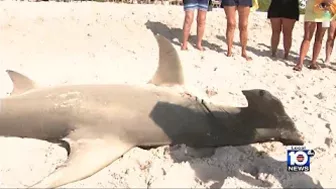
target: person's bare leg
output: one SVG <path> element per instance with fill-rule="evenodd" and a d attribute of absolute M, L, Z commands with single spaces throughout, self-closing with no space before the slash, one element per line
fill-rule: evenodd
<path fill-rule="evenodd" d="M 284 59 L 288 59 L 289 53 L 290 53 L 290 49 L 292 44 L 292 33 L 296 20 L 294 19 L 283 18 L 282 20 L 283 30 L 283 36 L 284 49 L 285 53 L 284 55 Z"/>
<path fill-rule="evenodd" d="M 309 67 L 311 69 L 320 69 L 320 66 L 316 63 L 321 49 L 322 45 L 323 38 L 327 29 L 322 27 L 322 23 L 317 23 L 317 29 L 316 31 L 314 44 L 313 49 L 313 57 L 311 63 Z"/>
<path fill-rule="evenodd" d="M 271 25 L 272 29 L 271 42 L 271 52 L 273 57 L 276 57 L 276 53 L 278 46 L 280 38 L 280 34 L 282 29 L 282 25 L 281 18 L 270 18 Z"/>
<path fill-rule="evenodd" d="M 194 10 L 186 10 L 185 13 L 185 17 L 183 27 L 183 40 L 181 46 L 181 50 L 186 50 L 188 49 L 187 45 L 190 33 L 190 32 L 194 17 Z"/>
<path fill-rule="evenodd" d="M 236 14 L 235 16 L 236 10 L 236 6 L 224 6 L 224 10 L 227 18 L 227 22 L 226 39 L 228 48 L 227 52 L 227 56 L 232 56 L 232 50 L 233 44 L 234 32 L 236 25 Z"/>
<path fill-rule="evenodd" d="M 301 44 L 300 51 L 300 53 L 298 61 L 296 65 L 293 69 L 296 71 L 301 71 L 303 66 L 303 63 L 309 49 L 310 42 L 312 38 L 316 28 L 317 23 L 315 22 L 305 22 L 304 25 L 304 36 L 303 40 Z"/>
<path fill-rule="evenodd" d="M 202 40 L 204 33 L 205 30 L 206 16 L 207 11 L 203 10 L 200 10 L 199 8 L 197 15 L 197 42 L 196 46 L 198 50 L 203 51 L 204 49 L 202 45 Z"/>
<path fill-rule="evenodd" d="M 252 58 L 248 56 L 246 51 L 247 47 L 248 35 L 248 19 L 250 11 L 250 7 L 248 6 L 238 6 L 239 23 L 240 39 L 241 44 L 242 48 L 242 52 L 241 52 L 242 57 L 244 57 L 247 61 L 251 61 L 252 59 Z"/>
<path fill-rule="evenodd" d="M 330 62 L 330 57 L 333 49 L 336 33 L 336 22 L 334 19 L 332 22 L 331 20 L 330 26 L 328 30 L 328 36 L 326 44 L 326 55 L 325 64 L 329 64 Z"/>

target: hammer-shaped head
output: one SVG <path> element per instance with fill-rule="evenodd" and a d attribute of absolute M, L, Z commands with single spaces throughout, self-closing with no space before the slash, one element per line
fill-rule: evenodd
<path fill-rule="evenodd" d="M 285 145 L 304 145 L 304 138 L 300 132 L 297 129 L 293 120 L 289 117 L 285 111 L 284 107 L 280 100 L 269 92 L 265 90 L 257 89 L 251 90 L 243 90 L 242 92 L 246 98 L 248 102 L 248 106 L 247 110 L 254 118 L 254 120 L 259 119 L 263 119 L 266 121 L 255 121 L 256 127 L 264 131 L 259 134 L 269 134 L 273 132 L 275 136 L 276 140 L 280 141 Z"/>

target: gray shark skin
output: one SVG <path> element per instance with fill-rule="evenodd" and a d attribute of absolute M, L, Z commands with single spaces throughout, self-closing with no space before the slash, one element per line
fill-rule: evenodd
<path fill-rule="evenodd" d="M 16 72 L 8 70 L 9 75 L 13 82 L 13 91 L 11 96 L 0 100 L 1 107 L 0 116 L 0 136 L 32 138 L 61 143 L 66 142 L 70 148 L 68 160 L 48 176 L 29 188 L 54 188 L 87 178 L 104 168 L 117 159 L 133 147 L 153 147 L 163 145 L 185 144 L 197 148 L 244 145 L 261 142 L 279 141 L 286 145 L 303 145 L 303 138 L 296 128 L 294 123 L 286 113 L 280 100 L 267 91 L 258 89 L 242 91 L 248 102 L 248 107 L 225 107 L 206 103 L 190 98 L 183 97 L 174 90 L 163 90 L 163 87 L 149 85 L 143 86 L 121 85 L 69 85 L 50 87 L 39 87 L 29 78 Z M 150 82 L 156 85 L 182 85 L 184 80 L 181 64 L 177 53 L 168 40 L 161 36 L 156 36 L 160 51 L 158 71 Z"/>

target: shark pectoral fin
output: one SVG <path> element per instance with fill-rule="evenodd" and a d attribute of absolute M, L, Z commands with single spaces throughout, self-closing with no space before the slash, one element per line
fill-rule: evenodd
<path fill-rule="evenodd" d="M 158 35 L 157 34 L 156 38 L 159 48 L 159 62 L 158 67 L 155 74 L 149 83 L 151 83 L 155 85 L 165 86 L 182 85 L 184 84 L 184 79 L 183 70 L 180 59 L 177 52 L 169 40 L 162 36 Z"/>
<path fill-rule="evenodd" d="M 6 70 L 6 71 L 8 74 L 13 83 L 13 91 L 12 89 L 11 95 L 18 95 L 28 91 L 32 89 L 36 88 L 36 85 L 34 81 L 33 81 L 29 78 L 28 77 L 21 74 L 17 72 L 10 70 Z"/>
<path fill-rule="evenodd" d="M 108 140 L 93 138 L 95 139 L 82 139 L 75 141 L 69 141 L 70 147 L 70 153 L 69 157 L 67 161 L 48 176 L 40 181 L 29 188 L 54 188 L 70 183 L 84 179 L 89 177 L 101 170 L 107 166 L 129 150 L 133 146 L 126 143 L 117 140 L 111 141 L 106 141 Z"/>

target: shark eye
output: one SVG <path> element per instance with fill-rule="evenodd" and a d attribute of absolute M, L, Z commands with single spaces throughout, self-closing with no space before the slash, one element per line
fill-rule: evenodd
<path fill-rule="evenodd" d="M 264 96 L 265 92 L 264 90 L 260 90 L 259 94 L 260 96 Z"/>

